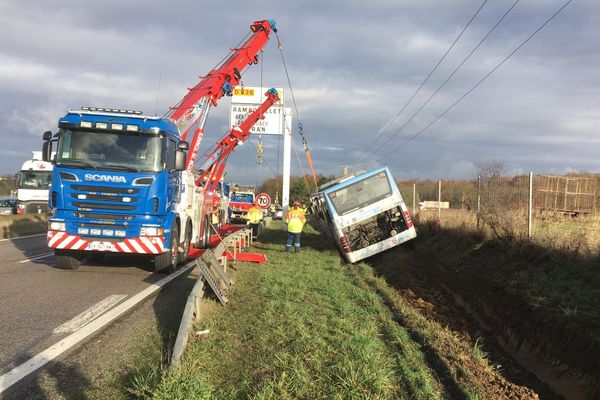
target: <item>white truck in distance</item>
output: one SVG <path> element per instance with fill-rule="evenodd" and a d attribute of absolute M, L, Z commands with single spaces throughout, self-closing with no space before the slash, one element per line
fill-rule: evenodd
<path fill-rule="evenodd" d="M 49 209 L 48 203 L 53 167 L 52 163 L 43 161 L 41 151 L 32 151 L 33 155 L 32 159 L 25 161 L 18 175 L 17 182 L 17 214 L 34 214 L 47 213 Z"/>

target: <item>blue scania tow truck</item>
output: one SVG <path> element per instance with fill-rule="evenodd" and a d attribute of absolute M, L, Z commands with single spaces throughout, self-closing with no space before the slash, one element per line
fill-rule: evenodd
<path fill-rule="evenodd" d="M 271 32 L 276 32 L 275 21 L 262 19 L 252 24 L 247 39 L 206 75 L 162 118 L 144 115 L 139 111 L 88 107 L 70 111 L 59 120 L 59 131 L 54 135 L 49 131 L 44 133 L 43 157 L 45 162 L 51 160 L 52 148 L 56 143 L 52 184 L 49 199 L 51 214 L 48 229 L 48 246 L 54 249 L 58 266 L 67 269 L 76 269 L 83 258 L 101 258 L 106 252 L 140 254 L 153 257 L 156 271 L 170 271 L 187 257 L 191 246 L 202 248 L 209 245 L 211 236 L 224 221 L 226 202 L 222 195 L 220 182 L 229 153 L 250 134 L 250 128 L 278 98 L 271 90 L 264 103 L 238 126 L 218 142 L 212 155 L 204 161 L 209 167 L 196 171 L 194 164 L 204 132 L 204 124 L 211 107 L 216 107 L 220 98 L 231 95 L 234 87 L 240 83 L 243 69 L 259 62 L 259 54 L 267 43 Z"/>
<path fill-rule="evenodd" d="M 185 205 L 190 203 L 185 192 L 186 186 L 190 188 L 185 165 L 188 143 L 181 141 L 178 127 L 171 120 L 144 115 L 138 111 L 84 107 L 80 110 L 71 110 L 59 120 L 59 131 L 53 135 L 49 131 L 44 133 L 43 158 L 49 161 L 54 141 L 57 142 L 49 204 L 53 213 L 49 219 L 48 244 L 55 252 L 58 268 L 76 269 L 83 257 L 99 258 L 107 252 L 143 254 L 153 257 L 156 271 L 172 269 L 187 256 L 192 236 L 190 225 L 193 214 Z M 192 176 L 191 191 L 194 186 Z"/>

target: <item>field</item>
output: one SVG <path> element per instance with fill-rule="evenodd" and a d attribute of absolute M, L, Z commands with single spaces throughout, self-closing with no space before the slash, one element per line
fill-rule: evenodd
<path fill-rule="evenodd" d="M 370 260 L 378 272 L 409 298 L 413 296 L 423 301 L 422 311 L 447 324 L 472 342 L 481 337 L 485 351 L 503 368 L 503 374 L 512 381 L 533 388 L 544 398 L 594 399 L 599 397 L 600 345 L 598 334 L 600 326 L 600 275 L 597 243 L 598 232 L 591 228 L 596 223 L 593 217 L 573 218 L 555 215 L 534 221 L 534 227 L 547 226 L 530 240 L 514 235 L 497 239 L 490 229 L 477 230 L 473 213 L 450 211 L 437 220 L 437 213 L 419 214 L 419 240 L 416 247 L 416 257 L 396 259 L 392 264 L 387 256 Z"/>
<path fill-rule="evenodd" d="M 202 316 L 194 328 L 201 333 L 193 337 L 180 368 L 168 369 L 164 344 L 146 346 L 124 390 L 136 398 L 173 399 L 499 399 L 596 399 L 600 394 L 600 342 L 600 276 L 594 251 L 579 252 L 566 235 L 551 239 L 540 234 L 536 240 L 496 238 L 491 230 L 478 230 L 472 213 L 448 211 L 439 222 L 436 212 L 415 217 L 419 236 L 410 246 L 402 246 L 355 265 L 343 264 L 333 246 L 309 226 L 304 234 L 301 254 L 283 254 L 284 235 L 278 222 L 265 232 L 253 250 L 266 253 L 269 260 L 265 265 L 238 263 L 231 272 L 235 280 L 230 303 L 223 308 L 214 298 L 204 299 Z M 580 231 L 582 220 L 564 220 L 571 231 Z"/>
<path fill-rule="evenodd" d="M 303 250 L 299 255 L 282 253 L 284 233 L 275 227 L 266 231 L 255 249 L 267 253 L 269 261 L 266 265 L 238 264 L 234 276 L 236 282 L 230 303 L 224 307 L 216 305 L 213 300 L 205 300 L 205 312 L 196 327 L 197 331 L 210 331 L 197 337 L 188 347 L 182 366 L 174 370 L 165 370 L 158 364 L 142 369 L 133 379 L 129 391 L 140 398 L 179 399 L 191 398 L 222 399 L 250 398 L 255 399 L 393 399 L 404 398 L 427 399 L 484 399 L 495 398 L 534 399 L 539 397 L 533 390 L 512 383 L 504 378 L 501 368 L 490 362 L 482 345 L 419 309 L 419 301 L 405 295 L 369 264 L 344 265 L 330 244 L 310 228 L 304 236 Z M 383 258 L 401 261 L 403 257 L 413 258 L 416 250 L 401 248 Z"/>

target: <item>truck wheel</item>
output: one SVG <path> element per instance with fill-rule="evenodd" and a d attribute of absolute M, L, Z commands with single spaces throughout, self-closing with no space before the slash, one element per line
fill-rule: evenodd
<path fill-rule="evenodd" d="M 186 226 L 185 235 L 183 243 L 182 242 L 181 247 L 182 251 L 179 254 L 179 263 L 184 263 L 188 258 L 189 253 L 190 249 L 191 239 L 192 234 L 191 229 L 191 225 L 188 223 Z"/>
<path fill-rule="evenodd" d="M 170 237 L 169 246 L 169 250 L 166 252 L 158 255 L 154 257 L 154 266 L 155 272 L 157 272 L 169 274 L 175 271 L 177 264 L 178 259 L 179 239 L 178 229 L 176 225 L 173 226 Z"/>
<path fill-rule="evenodd" d="M 74 270 L 78 269 L 81 263 L 81 254 L 79 251 L 59 249 L 55 249 L 55 256 L 58 268 L 63 269 L 70 270 Z"/>
<path fill-rule="evenodd" d="M 89 260 L 93 262 L 96 262 L 101 263 L 104 261 L 105 257 L 105 253 L 103 252 L 92 252 L 89 256 Z"/>

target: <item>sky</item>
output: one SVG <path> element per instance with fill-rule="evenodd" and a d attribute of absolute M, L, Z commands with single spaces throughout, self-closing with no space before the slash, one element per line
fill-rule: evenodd
<path fill-rule="evenodd" d="M 150 115 L 162 115 L 174 105 L 246 35 L 254 20 L 275 19 L 295 99 L 293 134 L 303 168 L 292 151 L 292 174 L 308 171 L 296 125 L 300 119 L 318 173 L 340 175 L 344 164 L 355 170 L 387 165 L 397 179 L 473 179 L 479 166 L 500 161 L 509 175 L 525 173 L 560 174 L 577 171 L 600 172 L 600 3 L 596 0 L 575 0 L 451 110 L 447 109 L 520 45 L 564 4 L 566 0 L 520 0 L 471 56 L 425 106 L 421 107 L 501 18 L 516 0 L 488 0 L 453 48 L 410 103 L 400 112 L 478 9 L 484 0 L 243 1 L 63 0 L 59 2 L 44 1 L 0 0 L 0 131 L 4 142 L 0 149 L 0 174 L 13 175 L 32 151 L 41 149 L 43 131 L 57 131 L 57 120 L 70 109 L 90 106 L 139 109 Z M 237 148 L 228 165 L 228 177 L 233 182 L 255 185 L 282 172 L 282 138 L 263 135 L 264 163 L 257 164 L 256 149 L 257 137 Z M 294 106 L 274 34 L 264 51 L 262 64 L 250 66 L 242 75 L 245 86 L 264 86 L 284 87 L 286 107 Z M 228 131 L 229 99 L 224 97 L 208 117 L 200 154 Z"/>

